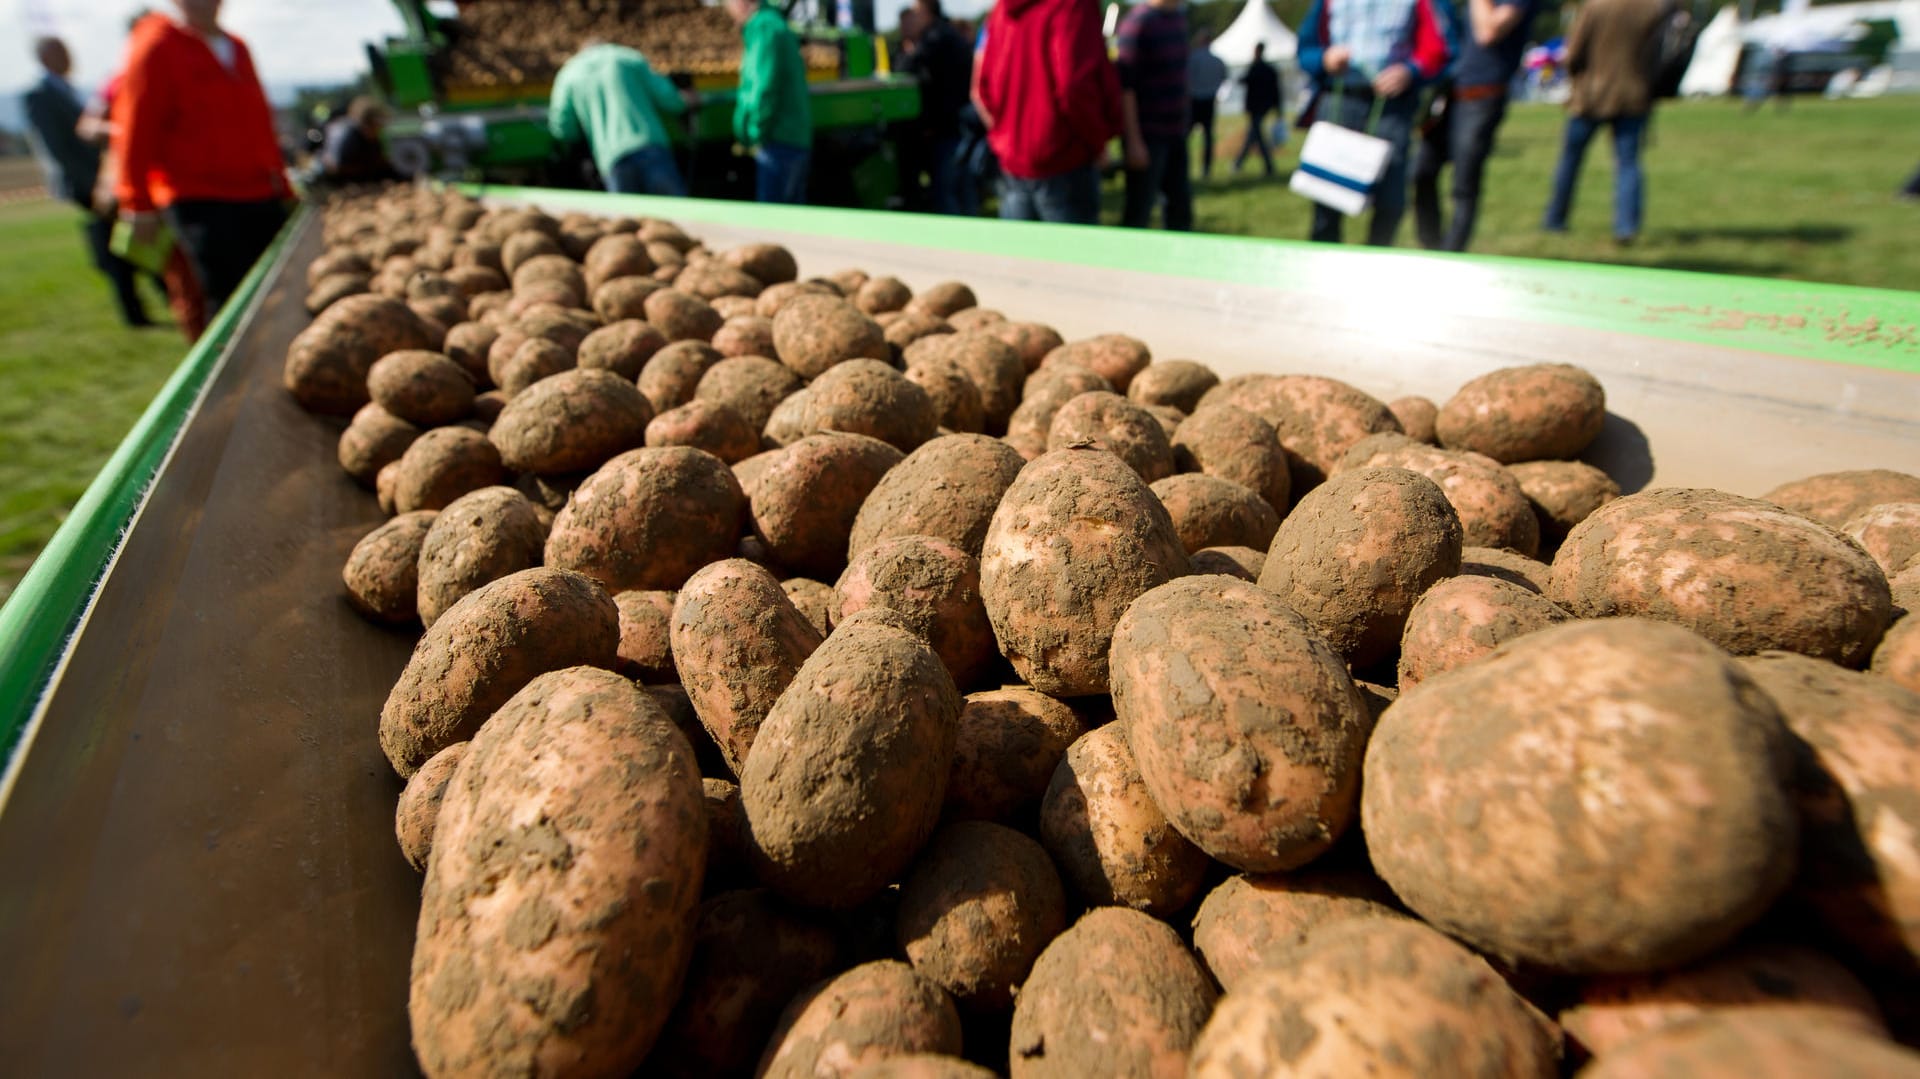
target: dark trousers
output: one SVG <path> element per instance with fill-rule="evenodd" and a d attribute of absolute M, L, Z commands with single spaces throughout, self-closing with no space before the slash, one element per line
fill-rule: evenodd
<path fill-rule="evenodd" d="M 208 313 L 217 312 L 238 288 L 254 264 L 271 245 L 287 217 L 280 201 L 237 202 L 210 200 L 182 200 L 167 209 L 171 225 L 203 288 Z"/>
<path fill-rule="evenodd" d="M 1640 231 L 1643 219 L 1645 179 L 1640 159 L 1648 121 L 1647 115 L 1617 117 L 1610 120 L 1597 120 L 1575 115 L 1568 118 L 1562 150 L 1554 176 L 1552 193 L 1542 226 L 1549 231 L 1562 231 L 1566 229 L 1577 186 L 1577 181 L 1589 143 L 1602 125 L 1611 126 L 1616 164 L 1613 233 L 1616 240 L 1632 240 Z"/>
<path fill-rule="evenodd" d="M 644 194 L 660 196 L 686 197 L 687 189 L 670 148 L 663 146 L 647 146 L 630 152 L 613 162 L 608 174 L 603 179 L 608 190 L 615 193 Z"/>
<path fill-rule="evenodd" d="M 1191 231 L 1193 224 L 1193 210 L 1186 137 L 1150 138 L 1146 140 L 1149 160 L 1146 169 L 1127 171 L 1125 179 L 1125 205 L 1122 224 L 1127 227 L 1150 227 L 1155 205 L 1164 197 L 1164 225 L 1169 231 Z"/>
<path fill-rule="evenodd" d="M 1098 225 L 1100 205 L 1100 177 L 1096 167 L 1090 164 L 1062 174 L 1041 179 L 1026 179 L 1003 173 L 1000 200 L 1001 219 L 1088 225 Z"/>
<path fill-rule="evenodd" d="M 1916 170 L 1903 189 L 1902 193 L 1906 196 L 1911 197 L 1920 198 L 1920 170 Z"/>
<path fill-rule="evenodd" d="M 1407 197 L 1409 140 L 1420 94 L 1407 92 L 1386 101 L 1370 133 L 1389 142 L 1393 148 L 1387 167 L 1375 186 L 1367 243 L 1374 246 L 1392 246 L 1404 212 Z M 1324 97 L 1321 118 L 1350 129 L 1365 132 L 1371 115 L 1374 94 L 1351 88 L 1341 95 Z M 1317 203 L 1314 208 L 1310 238 L 1318 242 L 1342 242 L 1344 214 Z"/>
<path fill-rule="evenodd" d="M 1236 173 L 1241 169 L 1252 151 L 1257 148 L 1265 167 L 1266 174 L 1270 176 L 1274 175 L 1275 169 L 1271 152 L 1266 133 L 1268 110 L 1262 110 L 1256 113 L 1249 113 L 1247 131 L 1241 148 L 1235 160 L 1233 168 Z"/>
<path fill-rule="evenodd" d="M 1210 177 L 1214 151 L 1216 108 L 1214 98 L 1190 98 L 1190 127 L 1199 127 L 1202 138 L 1202 151 L 1200 161 L 1200 175 L 1204 178 Z"/>
<path fill-rule="evenodd" d="M 1494 147 L 1496 134 L 1507 109 L 1505 94 L 1468 100 L 1453 96 L 1437 122 L 1424 131 L 1412 171 L 1413 197 L 1418 238 L 1423 247 L 1457 252 L 1466 250 L 1474 229 L 1486 162 Z M 1451 189 L 1453 217 L 1450 226 L 1445 224 L 1439 197 L 1439 173 L 1450 160 L 1452 166 Z"/>
<path fill-rule="evenodd" d="M 89 212 L 83 229 L 94 266 L 109 280 L 123 324 L 136 327 L 151 324 L 136 286 L 137 269 L 130 263 L 112 253 L 110 247 L 115 218 Z"/>

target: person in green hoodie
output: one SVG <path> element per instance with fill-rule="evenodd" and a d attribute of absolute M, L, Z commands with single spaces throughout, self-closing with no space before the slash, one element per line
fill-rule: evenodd
<path fill-rule="evenodd" d="M 757 0 L 727 0 L 727 10 L 742 31 L 744 46 L 733 126 L 736 140 L 753 151 L 757 166 L 756 195 L 759 202 L 799 204 L 805 201 L 812 142 L 812 122 L 804 62 L 796 39 L 778 12 Z"/>
<path fill-rule="evenodd" d="M 669 80 L 653 70 L 640 52 L 622 45 L 599 43 L 588 45 L 564 64 L 556 76 L 548 107 L 548 125 L 555 140 L 564 146 L 584 138 L 609 192 L 680 196 L 687 194 L 661 114 L 680 116 L 693 101 Z"/>

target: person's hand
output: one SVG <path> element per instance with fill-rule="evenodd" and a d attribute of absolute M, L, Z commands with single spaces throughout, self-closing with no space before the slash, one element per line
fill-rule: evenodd
<path fill-rule="evenodd" d="M 1406 92 L 1412 85 L 1411 75 L 1407 67 L 1401 64 L 1392 64 L 1385 68 L 1373 81 L 1373 88 L 1378 95 L 1388 98 L 1394 98 Z"/>
<path fill-rule="evenodd" d="M 160 214 L 153 212 L 139 212 L 123 211 L 120 218 L 130 225 L 132 242 L 136 245 L 147 245 L 153 243 L 159 234 L 161 222 Z"/>
<path fill-rule="evenodd" d="M 1341 45 L 1328 47 L 1323 54 L 1323 66 L 1328 75 L 1339 75 L 1346 70 L 1350 62 L 1351 52 L 1347 46 Z"/>
<path fill-rule="evenodd" d="M 1127 169 L 1131 171 L 1138 171 L 1146 169 L 1150 162 L 1150 155 L 1144 140 L 1131 139 L 1126 140 L 1124 162 Z"/>

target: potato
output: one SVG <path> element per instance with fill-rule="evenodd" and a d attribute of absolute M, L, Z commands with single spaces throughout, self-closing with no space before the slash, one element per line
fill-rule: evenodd
<path fill-rule="evenodd" d="M 1079 716 L 1065 704 L 1025 686 L 1010 686 L 966 695 L 959 717 L 954 763 L 948 780 L 945 816 L 955 820 L 981 820 L 1024 827 L 1039 806 L 1054 773 L 1069 746 L 1087 730 Z"/>
<path fill-rule="evenodd" d="M 779 902 L 763 889 L 719 893 L 703 902 L 693 934 L 692 959 L 680 1000 L 644 1070 L 645 1074 L 685 1079 L 748 1074 L 788 1002 L 833 971 L 837 947 L 831 931 Z"/>
<path fill-rule="evenodd" d="M 1796 651 L 1853 666 L 1863 666 L 1890 619 L 1890 595 L 1884 573 L 1860 547 L 1834 530 L 1765 502 L 1702 489 L 1659 489 L 1620 498 L 1601 508 L 1570 532 L 1554 561 L 1547 596 L 1578 617 L 1632 616 L 1653 618 L 1686 626 L 1736 655 L 1772 649 Z"/>
<path fill-rule="evenodd" d="M 1345 383 L 1320 376 L 1254 374 L 1228 379 L 1205 394 L 1199 405 L 1230 404 L 1259 416 L 1273 427 L 1289 461 L 1291 492 L 1297 499 L 1341 467 L 1341 459 L 1354 444 L 1372 434 L 1399 431 L 1399 421 L 1383 402 Z"/>
<path fill-rule="evenodd" d="M 728 780 L 703 776 L 702 784 L 708 811 L 710 843 L 705 883 L 709 890 L 740 886 L 750 880 L 746 855 L 747 844 L 745 815 L 740 806 L 738 785 Z M 660 687 L 649 687 L 648 692 L 657 696 Z M 685 702 L 684 690 L 676 698 L 678 702 Z M 704 738 L 709 746 L 711 738 Z M 694 726 L 699 726 L 696 716 Z"/>
<path fill-rule="evenodd" d="M 1889 580 L 1910 567 L 1920 566 L 1920 501 L 1882 503 L 1861 512 L 1846 522 L 1840 530 L 1861 545 L 1882 568 Z"/>
<path fill-rule="evenodd" d="M 973 306 L 952 313 L 945 318 L 957 331 L 964 332 L 984 329 L 1008 322 L 1004 313 L 996 310 Z"/>
<path fill-rule="evenodd" d="M 1541 524 L 1532 504 L 1512 474 L 1491 459 L 1470 452 L 1441 449 L 1412 441 L 1401 434 L 1385 433 L 1357 442 L 1340 462 L 1337 471 L 1363 467 L 1391 467 L 1408 469 L 1420 473 L 1439 485 L 1459 516 L 1467 545 L 1506 548 L 1529 557 L 1539 553 Z"/>
<path fill-rule="evenodd" d="M 501 248 L 501 259 L 503 267 L 509 275 L 516 273 L 518 268 L 535 258 L 544 255 L 563 256 L 563 251 L 556 237 L 539 231 L 523 230 L 504 237 Z"/>
<path fill-rule="evenodd" d="M 337 458 L 343 469 L 356 480 L 365 485 L 372 484 L 383 467 L 399 459 L 421 432 L 420 428 L 391 414 L 377 404 L 369 403 L 358 410 L 340 438 L 337 448 Z"/>
<path fill-rule="evenodd" d="M 880 324 L 892 358 L 897 361 L 903 358 L 904 351 L 916 341 L 933 336 L 950 334 L 956 332 L 952 326 L 943 319 L 927 313 L 902 311 L 879 316 L 875 321 Z"/>
<path fill-rule="evenodd" d="M 933 285 L 912 297 L 904 309 L 910 313 L 925 313 L 944 319 L 961 311 L 979 306 L 978 301 L 970 287 L 959 281 L 945 281 Z"/>
<path fill-rule="evenodd" d="M 327 414 L 350 415 L 370 399 L 365 381 L 373 363 L 390 352 L 431 347 L 430 335 L 422 321 L 401 302 L 371 294 L 347 297 L 334 303 L 291 341 L 283 373 L 283 384 L 306 410 Z"/>
<path fill-rule="evenodd" d="M 1796 897 L 1830 937 L 1844 943 L 1858 960 L 1907 979 L 1920 972 L 1920 865 L 1914 858 L 1912 837 L 1920 828 L 1920 695 L 1884 679 L 1843 670 L 1831 664 L 1787 653 L 1771 652 L 1740 662 L 1743 669 L 1774 702 L 1794 735 L 1802 832 Z"/>
<path fill-rule="evenodd" d="M 1187 1055 L 1215 1003 L 1218 993 L 1180 939 L 1166 925 L 1135 911 L 1108 908 L 1091 911 L 1045 948 L 1017 999 L 1012 1022 L 1009 1062 L 1012 1079 L 1101 1076 L 1151 1077 L 1184 1075 Z"/>
<path fill-rule="evenodd" d="M 1244 486 L 1264 498 L 1277 513 L 1284 513 L 1289 504 L 1290 476 L 1287 458 L 1271 425 L 1252 413 L 1234 406 L 1215 404 L 1196 410 L 1180 427 L 1171 440 L 1176 470 L 1183 472 L 1199 472 Z"/>
<path fill-rule="evenodd" d="M 924 359 L 945 359 L 957 364 L 974 384 L 981 397 L 986 433 L 997 434 L 1007 430 L 1010 419 L 1020 402 L 1025 371 L 1024 365 L 1012 348 L 987 333 L 972 332 L 938 335 L 916 341 L 903 352 L 903 360 L 910 366 Z"/>
<path fill-rule="evenodd" d="M 1015 988 L 1024 981 L 1041 951 L 1066 928 L 1065 895 L 1057 872 L 1040 844 L 1013 829 L 982 821 L 962 821 L 947 826 L 935 835 L 901 888 L 897 927 L 898 944 L 917 973 L 949 992 L 963 1008 L 984 1012 L 1004 1011 L 1013 1005 Z"/>
<path fill-rule="evenodd" d="M 1605 419 L 1605 389 L 1589 372 L 1568 364 L 1537 364 L 1495 370 L 1466 383 L 1440 409 L 1435 420 L 1435 432 L 1442 447 L 1480 453 L 1501 463 L 1574 458 L 1599 436 Z"/>
<path fill-rule="evenodd" d="M 801 378 L 790 369 L 766 357 L 735 357 L 721 360 L 711 365 L 699 378 L 693 399 L 706 400 L 728 405 L 740 413 L 757 432 L 765 427 L 776 406 L 801 388 Z"/>
<path fill-rule="evenodd" d="M 616 456 L 580 485 L 557 515 L 546 545 L 546 564 L 580 572 L 612 591 L 677 589 L 699 568 L 729 556 L 744 519 L 746 498 L 725 463 L 705 451 L 684 447 L 636 449 Z"/>
<path fill-rule="evenodd" d="M 604 235 L 592 243 L 582 261 L 585 278 L 590 290 L 595 292 L 607 282 L 625 277 L 643 277 L 653 272 L 655 266 L 638 237 L 630 234 Z"/>
<path fill-rule="evenodd" d="M 708 565 L 689 578 L 676 597 L 670 624 L 670 649 L 683 684 L 701 722 L 736 775 L 745 767 L 749 750 L 769 711 L 809 656 L 818 649 L 824 635 L 802 616 L 767 570 L 738 558 Z"/>
<path fill-rule="evenodd" d="M 464 321 L 450 327 L 443 342 L 443 353 L 457 363 L 472 377 L 477 388 L 492 385 L 487 362 L 487 357 L 500 332 L 482 322 Z"/>
<path fill-rule="evenodd" d="M 1825 473 L 1782 485 L 1762 496 L 1765 500 L 1838 529 L 1860 512 L 1882 503 L 1920 501 L 1920 476 L 1883 469 Z"/>
<path fill-rule="evenodd" d="M 1870 669 L 1874 674 L 1882 676 L 1910 691 L 1920 693 L 1920 618 L 1910 615 L 1897 622 L 1886 632 L 1872 657 Z"/>
<path fill-rule="evenodd" d="M 500 270 L 490 267 L 474 265 L 452 266 L 445 273 L 445 278 L 456 286 L 460 295 L 470 302 L 473 298 L 483 294 L 509 289 L 510 282 Z"/>
<path fill-rule="evenodd" d="M 1428 398 L 1417 396 L 1406 396 L 1387 403 L 1389 409 L 1400 423 L 1404 434 L 1416 441 L 1438 445 L 1435 427 L 1439 410 L 1437 405 Z"/>
<path fill-rule="evenodd" d="M 1599 469 L 1582 462 L 1538 460 L 1511 465 L 1508 469 L 1533 507 L 1544 545 L 1555 546 L 1575 526 L 1596 510 L 1621 494 L 1618 484 Z"/>
<path fill-rule="evenodd" d="M 963 1035 L 959 1017 L 947 995 L 898 960 L 883 960 L 859 965 L 795 998 L 781 1017 L 755 1074 L 760 1079 L 845 1079 L 866 1066 L 900 1056 L 923 1053 L 958 1055 Z"/>
<path fill-rule="evenodd" d="M 394 495 L 400 473 L 400 464 L 397 460 L 382 467 L 377 474 L 375 484 L 377 504 L 383 513 L 391 515 L 399 512 L 394 503 Z"/>
<path fill-rule="evenodd" d="M 1362 800 L 1363 825 L 1373 866 L 1404 902 L 1431 924 L 1494 956 L 1570 973 L 1637 973 L 1683 963 L 1711 952 L 1763 913 L 1792 877 L 1798 822 L 1787 790 L 1789 741 L 1778 712 L 1727 655 L 1684 628 L 1634 619 L 1611 619 L 1549 628 L 1512 642 L 1478 662 L 1426 681 L 1387 708 L 1367 749 Z"/>
<path fill-rule="evenodd" d="M 688 742 L 642 691 L 612 672 L 577 667 L 535 677 L 478 731 L 446 792 L 422 897 L 409 994 L 413 1046 L 427 1075 L 519 1073 L 625 1075 L 641 1065 L 669 1016 L 687 968 L 708 841 L 701 788 Z"/>
<path fill-rule="evenodd" d="M 1510 582 L 1537 593 L 1546 594 L 1551 572 L 1550 566 L 1535 559 L 1520 555 L 1506 549 L 1466 546 L 1462 552 L 1461 574 L 1491 577 Z"/>
<path fill-rule="evenodd" d="M 1295 964 L 1319 929 L 1353 918 L 1403 918 L 1391 905 L 1391 894 L 1377 878 L 1363 872 L 1310 868 L 1293 873 L 1268 876 L 1234 875 L 1215 887 L 1201 904 L 1193 922 L 1193 942 L 1210 972 L 1226 992 L 1233 993 L 1259 970 Z"/>
<path fill-rule="evenodd" d="M 1114 393 L 1091 392 L 1078 395 L 1061 406 L 1050 424 L 1047 447 L 1050 452 L 1074 446 L 1093 446 L 1117 454 L 1149 484 L 1171 475 L 1174 469 L 1171 447 L 1159 422 L 1139 406 Z"/>
<path fill-rule="evenodd" d="M 1314 935 L 1290 964 L 1253 972 L 1223 998 L 1194 1046 L 1189 1075 L 1196 1079 L 1223 1079 L 1236 1076 L 1505 1076 L 1550 1079 L 1558 1075 L 1559 1033 L 1480 958 L 1431 929 L 1405 919 L 1359 919 L 1335 924 Z"/>
<path fill-rule="evenodd" d="M 1157 405 L 1171 406 L 1185 413 L 1191 413 L 1208 390 L 1219 383 L 1218 375 L 1203 364 L 1188 360 L 1167 360 L 1153 363 L 1137 373 L 1129 383 L 1126 394 L 1129 399 L 1142 406 Z"/>
<path fill-rule="evenodd" d="M 593 470 L 621 453 L 643 445 L 653 413 L 649 400 L 630 382 L 609 370 L 582 368 L 559 373 L 537 383 L 510 399 L 488 434 L 506 466 L 517 471 L 552 475 Z"/>
<path fill-rule="evenodd" d="M 1824 1021 L 1789 1020 L 1768 1015 L 1707 1016 L 1630 1041 L 1581 1072 L 1582 1079 L 1662 1079 L 1671 1075 L 1704 1079 L 1797 1079 L 1817 1075 L 1903 1079 L 1920 1073 L 1920 1054 L 1887 1040 L 1839 1027 Z"/>
<path fill-rule="evenodd" d="M 580 368 L 609 370 L 627 381 L 634 381 L 645 368 L 649 360 L 668 344 L 664 335 L 650 324 L 637 319 L 626 319 L 613 322 L 590 333 L 582 340 L 577 353 L 577 363 Z"/>
<path fill-rule="evenodd" d="M 880 361 L 855 359 L 840 363 L 821 374 L 807 388 L 797 418 L 797 437 L 833 432 L 867 435 L 892 445 L 905 454 L 934 436 L 939 418 L 926 391 Z"/>
<path fill-rule="evenodd" d="M 1108 381 L 1116 393 L 1126 393 L 1133 378 L 1148 366 L 1151 360 L 1150 351 L 1144 342 L 1126 335 L 1109 333 L 1068 343 L 1055 348 L 1042 361 L 1041 367 L 1062 363 L 1074 363 L 1093 371 Z"/>
<path fill-rule="evenodd" d="M 779 360 L 805 379 L 818 378 L 835 364 L 854 359 L 889 360 L 890 353 L 881 327 L 852 304 L 838 298 L 818 295 L 801 295 L 789 301 L 773 319 L 773 336 Z"/>
<path fill-rule="evenodd" d="M 645 443 L 648 447 L 689 446 L 706 451 L 731 464 L 761 453 L 759 434 L 733 406 L 714 401 L 697 399 L 654 416 L 645 429 Z"/>
<path fill-rule="evenodd" d="M 617 670 L 625 676 L 646 684 L 675 683 L 679 678 L 670 645 L 670 622 L 677 593 L 658 590 L 629 590 L 612 595 L 619 614 L 620 639 L 617 651 Z"/>
<path fill-rule="evenodd" d="M 1192 553 L 1191 560 L 1194 574 L 1223 575 L 1257 583 L 1267 557 L 1264 551 L 1251 548 L 1226 546 L 1204 548 Z"/>
<path fill-rule="evenodd" d="M 1186 414 L 1170 406 L 1156 405 L 1145 405 L 1144 410 L 1158 422 L 1164 435 L 1171 441 L 1181 424 L 1187 418 Z"/>
<path fill-rule="evenodd" d="M 865 278 L 847 298 L 860 310 L 870 316 L 904 309 L 912 298 L 912 291 L 897 278 L 888 276 Z"/>
<path fill-rule="evenodd" d="M 592 308 L 597 315 L 610 324 L 625 320 L 640 320 L 646 318 L 646 301 L 649 296 L 664 290 L 666 286 L 648 277 L 626 276 L 610 280 L 596 287 L 591 296 Z"/>
<path fill-rule="evenodd" d="M 933 409 L 938 426 L 955 433 L 978 433 L 984 430 L 985 420 L 984 407 L 979 389 L 956 361 L 944 356 L 923 357 L 906 367 L 905 377 L 924 391 Z"/>
<path fill-rule="evenodd" d="M 543 337 L 530 337 L 518 345 L 507 358 L 497 365 L 490 363 L 491 374 L 499 387 L 509 398 L 519 395 L 538 382 L 576 367 L 575 356 L 563 345 Z"/>
<path fill-rule="evenodd" d="M 723 317 L 701 298 L 673 288 L 667 288 L 648 293 L 643 302 L 644 319 L 657 329 L 671 342 L 686 340 L 709 341 L 724 323 Z"/>
<path fill-rule="evenodd" d="M 1543 596 L 1520 585 L 1489 576 L 1465 575 L 1437 582 L 1422 595 L 1408 615 L 1401 642 L 1397 686 L 1403 693 L 1425 680 L 1477 660 L 1508 641 L 1571 620 L 1571 615 Z"/>
<path fill-rule="evenodd" d="M 1015 451 L 1003 442 L 978 435 L 959 434 L 939 437 L 925 443 L 884 474 L 862 503 L 851 529 L 847 551 L 853 559 L 881 540 L 906 535 L 928 535 L 940 538 L 977 558 L 981 553 L 994 511 L 1025 463 Z"/>
<path fill-rule="evenodd" d="M 338 273 L 322 278 L 308 293 L 305 302 L 306 311 L 313 315 L 319 315 L 338 301 L 351 296 L 366 294 L 370 291 L 371 280 L 368 275 L 360 273 Z"/>
<path fill-rule="evenodd" d="M 684 341 L 667 345 L 650 358 L 638 377 L 637 386 L 653 405 L 656 415 L 694 400 L 697 387 L 706 372 L 724 358 L 707 344 L 694 341 Z"/>
<path fill-rule="evenodd" d="M 438 815 L 447 788 L 457 765 L 464 758 L 469 742 L 458 742 L 436 753 L 408 780 L 396 807 L 395 831 L 403 856 L 416 871 L 425 871 L 435 832 Z"/>
<path fill-rule="evenodd" d="M 681 255 L 695 247 L 697 242 L 674 223 L 658 219 L 649 218 L 642 221 L 638 234 L 640 239 L 649 246 L 650 251 L 655 245 L 663 245 Z"/>
<path fill-rule="evenodd" d="M 411 299 L 407 301 L 408 306 L 422 321 L 429 331 L 429 347 L 437 350 L 443 347 L 446 328 L 466 320 L 467 304 L 463 297 L 449 295 L 440 295 L 421 299 Z"/>
<path fill-rule="evenodd" d="M 1030 322 L 1007 321 L 983 328 L 981 332 L 1006 344 L 1021 361 L 1025 372 L 1035 371 L 1048 355 L 1065 343 L 1059 332 L 1046 325 Z"/>
<path fill-rule="evenodd" d="M 1258 494 L 1238 484 L 1202 474 L 1170 475 L 1152 484 L 1151 489 L 1168 512 L 1181 543 L 1190 554 L 1209 547 L 1229 546 L 1267 548 L 1279 526 L 1279 514 Z"/>
<path fill-rule="evenodd" d="M 373 272 L 373 267 L 364 256 L 352 250 L 340 249 L 330 249 L 315 257 L 306 269 L 305 280 L 309 288 L 317 287 L 325 278 L 344 273 L 353 273 L 369 275 Z"/>
<path fill-rule="evenodd" d="M 730 249 L 720 256 L 721 263 L 739 270 L 768 285 L 792 282 L 798 277 L 797 263 L 793 254 L 787 249 L 778 245 L 766 243 L 753 243 Z"/>
<path fill-rule="evenodd" d="M 886 443 L 862 435 L 835 433 L 809 436 L 784 449 L 768 464 L 750 500 L 754 533 L 783 565 L 819 578 L 836 578 L 845 566 L 850 532 L 863 502 L 884 474 L 903 459 L 899 451 Z"/>
<path fill-rule="evenodd" d="M 349 603 L 364 615 L 377 621 L 397 624 L 411 622 L 418 617 L 416 602 L 417 568 L 420 551 L 437 513 L 434 509 L 400 514 L 370 532 L 355 545 L 343 570 L 343 579 Z"/>
<path fill-rule="evenodd" d="M 1092 906 L 1119 905 L 1166 917 L 1185 907 L 1203 886 L 1208 856 L 1171 826 L 1147 789 L 1136 764 L 1122 723 L 1116 722 L 1092 730 L 1075 740 L 1061 759 L 1042 800 L 1039 835 L 1068 883 Z"/>
<path fill-rule="evenodd" d="M 1423 476 L 1399 468 L 1363 468 L 1343 472 L 1308 493 L 1279 525 L 1258 582 L 1300 613 L 1355 667 L 1363 667 L 1390 655 L 1399 642 L 1414 602 L 1434 583 L 1459 571 L 1462 538 L 1460 522 L 1440 488 Z"/>
<path fill-rule="evenodd" d="M 1025 468 L 1008 489 L 990 522 L 981 560 L 981 592 L 1001 650 L 1026 682 L 1045 693 L 1070 696 L 1105 692 L 1107 685 L 1107 653 L 1114 626 L 1127 605 L 1147 590 L 1190 571 L 1190 564 L 1166 511 L 1131 467 L 1113 454 L 1090 448 L 1071 448 L 1047 454 Z"/>
<path fill-rule="evenodd" d="M 835 624 L 868 607 L 884 607 L 900 615 L 917 635 L 929 643 L 959 688 L 971 686 L 995 655 L 995 640 L 980 597 L 978 564 L 974 558 L 940 538 L 928 536 L 902 536 L 882 540 L 854 557 L 835 585 L 831 611 Z"/>
<path fill-rule="evenodd" d="M 1824 1022 L 1863 1034 L 1885 1037 L 1886 1029 L 1873 995 L 1845 967 L 1818 951 L 1795 945 L 1763 944 L 1732 948 L 1691 967 L 1649 975 L 1594 978 L 1581 986 L 1578 1001 L 1558 1017 L 1567 1034 L 1589 1054 L 1603 1057 L 1641 1037 L 1704 1016 L 1748 1015 L 1770 1022 Z"/>
<path fill-rule="evenodd" d="M 853 1079 L 994 1079 L 994 1072 L 959 1058 L 934 1054 L 910 1054 L 889 1058 L 863 1067 L 852 1074 Z"/>
<path fill-rule="evenodd" d="M 776 354 L 772 333 L 771 319 L 749 314 L 729 317 L 715 333 L 711 342 L 713 347 L 724 356 L 745 356 L 750 355 L 771 356 Z"/>
<path fill-rule="evenodd" d="M 541 564 L 546 531 L 532 503 L 514 488 L 493 485 L 460 496 L 439 513 L 426 534 L 418 555 L 417 609 L 423 623 L 430 626 L 462 597 L 492 581 Z"/>
<path fill-rule="evenodd" d="M 411 443 L 397 463 L 393 493 L 394 507 L 400 514 L 422 509 L 442 509 L 462 495 L 474 490 L 503 483 L 508 478 L 498 451 L 484 434 L 462 427 L 442 427 L 424 433 Z"/>
<path fill-rule="evenodd" d="M 873 897 L 899 876 L 931 835 L 942 805 L 956 738 L 960 698 L 938 656 L 891 611 L 866 610 L 845 618 L 803 664 L 767 714 L 741 772 L 741 796 L 753 842 L 748 854 L 760 879 L 793 902 L 831 909 L 849 909 Z"/>
<path fill-rule="evenodd" d="M 794 298 L 804 294 L 839 296 L 829 287 L 816 282 L 787 281 L 769 285 L 755 300 L 755 313 L 770 320 Z"/>
<path fill-rule="evenodd" d="M 587 294 L 587 286 L 579 265 L 571 258 L 563 254 L 538 254 L 521 262 L 517 267 L 509 265 L 508 272 L 516 294 L 529 290 L 535 283 L 550 284 L 564 289 L 572 296 L 572 301 L 564 306 L 579 306 Z M 503 260 L 507 259 L 508 252 L 503 250 Z"/>
<path fill-rule="evenodd" d="M 778 583 L 799 612 L 824 636 L 830 632 L 836 603 L 832 586 L 809 578 L 792 577 Z"/>

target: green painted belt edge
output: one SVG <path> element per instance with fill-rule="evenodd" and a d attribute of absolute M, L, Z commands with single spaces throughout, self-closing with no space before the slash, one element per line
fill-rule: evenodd
<path fill-rule="evenodd" d="M 1356 306 L 1413 339 L 1439 340 L 1426 326 L 1438 317 L 1469 316 L 1606 331 L 1848 365 L 1920 374 L 1920 292 L 1800 282 L 1627 266 L 1310 244 L 1305 242 L 864 211 L 471 184 L 461 188 L 472 194 L 600 213 L 638 214 L 912 246 L 1275 288 Z M 1578 361 L 1577 356 L 1542 356 L 1544 360 Z"/>
<path fill-rule="evenodd" d="M 54 678 L 158 473 L 173 450 L 246 315 L 295 231 L 303 224 L 309 211 L 304 207 L 294 215 L 145 410 L 34 562 L 0 611 L 0 776 L 8 775 L 23 735 L 53 686 Z"/>

